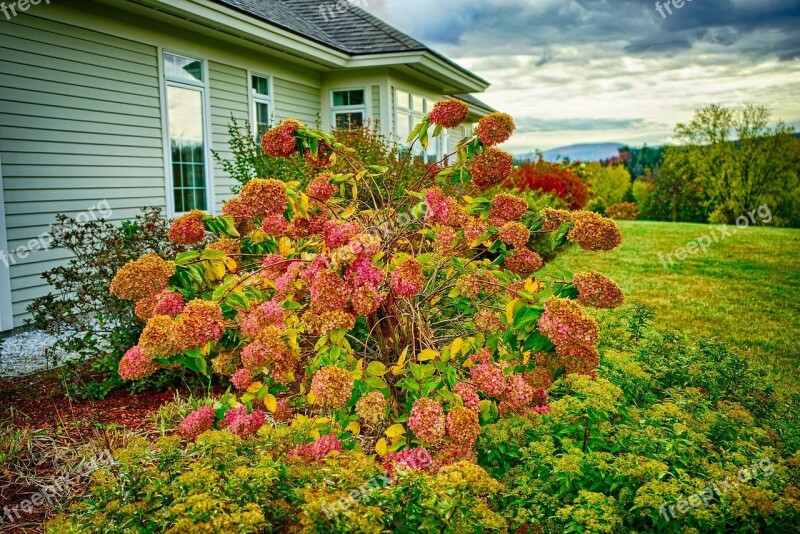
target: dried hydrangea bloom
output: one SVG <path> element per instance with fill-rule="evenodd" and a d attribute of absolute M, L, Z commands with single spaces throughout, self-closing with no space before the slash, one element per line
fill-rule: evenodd
<path fill-rule="evenodd" d="M 332 251 L 330 254 L 330 265 L 331 269 L 338 271 L 351 265 L 356 260 L 357 256 L 349 246 L 340 246 Z"/>
<path fill-rule="evenodd" d="M 473 320 L 476 330 L 486 334 L 491 334 L 504 331 L 506 326 L 502 323 L 499 313 L 487 309 L 483 309 L 476 313 Z"/>
<path fill-rule="evenodd" d="M 294 415 L 294 411 L 289 404 L 289 400 L 287 398 L 283 398 L 278 400 L 276 404 L 276 409 L 273 415 L 273 420 L 280 422 L 287 422 L 291 421 Z"/>
<path fill-rule="evenodd" d="M 568 240 L 585 250 L 592 251 L 608 251 L 617 247 L 621 244 L 622 238 L 621 231 L 617 225 L 613 220 L 603 217 L 596 213 L 592 212 L 581 211 L 573 213 L 572 216 L 575 226 L 571 229 L 567 235 Z"/>
<path fill-rule="evenodd" d="M 308 311 L 303 314 L 301 320 L 308 333 L 319 336 L 325 335 L 335 330 L 343 329 L 348 330 L 352 329 L 355 323 L 355 317 L 351 314 L 341 310 L 335 310 L 319 313 Z"/>
<path fill-rule="evenodd" d="M 140 347 L 134 346 L 125 353 L 121 359 L 118 366 L 118 373 L 121 378 L 126 381 L 131 381 L 140 380 L 149 376 L 156 372 L 159 368 L 158 364 L 154 362 L 144 354 Z"/>
<path fill-rule="evenodd" d="M 266 419 L 265 412 L 258 410 L 254 410 L 248 415 L 246 406 L 239 406 L 231 409 L 225 414 L 225 420 L 231 433 L 243 439 L 253 436 L 264 424 Z"/>
<path fill-rule="evenodd" d="M 265 366 L 269 358 L 270 350 L 258 343 L 250 343 L 243 348 L 241 354 L 241 361 L 244 368 L 251 371 L 255 371 Z"/>
<path fill-rule="evenodd" d="M 385 275 L 383 271 L 372 263 L 369 257 L 363 256 L 356 259 L 352 264 L 345 272 L 345 277 L 350 285 L 354 287 L 365 285 L 375 288 L 384 281 Z"/>
<path fill-rule="evenodd" d="M 211 360 L 212 368 L 216 374 L 223 376 L 231 376 L 242 364 L 241 358 L 239 354 L 233 351 L 221 351 L 216 357 Z"/>
<path fill-rule="evenodd" d="M 478 217 L 468 217 L 465 221 L 463 226 L 465 238 L 467 242 L 471 246 L 475 246 L 480 238 L 486 233 L 490 226 L 488 222 L 483 220 Z"/>
<path fill-rule="evenodd" d="M 553 297 L 544 302 L 544 312 L 539 320 L 538 325 L 539 330 L 551 339 L 556 346 L 583 345 L 596 345 L 599 339 L 599 328 L 593 318 L 574 300 Z"/>
<path fill-rule="evenodd" d="M 164 358 L 169 356 L 178 352 L 173 336 L 175 324 L 172 318 L 164 315 L 155 315 L 148 320 L 140 336 L 138 345 L 142 352 L 150 358 Z"/>
<path fill-rule="evenodd" d="M 282 214 L 272 214 L 274 215 L 265 216 L 262 220 L 261 229 L 266 235 L 276 237 L 281 237 L 285 235 L 288 230 L 289 223 Z"/>
<path fill-rule="evenodd" d="M 374 425 L 381 421 L 385 416 L 386 410 L 388 404 L 384 394 L 379 391 L 373 391 L 361 397 L 355 407 L 356 414 L 366 423 Z"/>
<path fill-rule="evenodd" d="M 394 477 L 398 469 L 426 471 L 431 466 L 433 459 L 429 450 L 424 447 L 416 447 L 402 450 L 398 452 L 389 452 L 384 459 L 384 467 L 390 477 Z"/>
<path fill-rule="evenodd" d="M 510 175 L 513 169 L 513 156 L 506 152 L 496 148 L 490 147 L 484 152 L 475 157 L 472 161 L 471 168 L 472 182 L 476 189 L 481 191 L 497 185 L 505 181 Z"/>
<path fill-rule="evenodd" d="M 408 428 L 413 432 L 415 437 L 428 445 L 434 446 L 440 443 L 445 436 L 445 415 L 441 404 L 433 399 L 427 398 L 420 398 L 414 402 L 408 418 Z"/>
<path fill-rule="evenodd" d="M 442 101 L 436 103 L 431 111 L 429 116 L 431 124 L 439 125 L 443 128 L 455 128 L 464 122 L 468 116 L 469 108 L 466 103 L 459 100 L 450 99 Z"/>
<path fill-rule="evenodd" d="M 616 283 L 599 273 L 595 272 L 586 272 L 584 273 L 578 273 L 573 276 L 572 284 L 578 289 L 578 300 L 581 304 L 598 308 L 615 308 L 621 305 L 624 299 L 622 291 Z"/>
<path fill-rule="evenodd" d="M 478 389 L 488 397 L 501 398 L 507 386 L 504 374 L 500 367 L 489 361 L 485 361 L 472 367 L 470 372 L 472 380 Z"/>
<path fill-rule="evenodd" d="M 266 301 L 251 308 L 240 312 L 237 317 L 237 323 L 243 335 L 250 338 L 256 338 L 266 327 L 273 326 L 282 329 L 284 321 L 285 314 L 279 303 L 272 301 Z"/>
<path fill-rule="evenodd" d="M 489 271 L 484 269 L 477 269 L 474 273 L 463 275 L 458 279 L 455 286 L 463 296 L 471 300 L 475 300 L 483 293 L 493 293 L 498 291 L 500 283 L 496 276 Z"/>
<path fill-rule="evenodd" d="M 348 245 L 354 253 L 360 257 L 365 257 L 369 259 L 380 251 L 381 241 L 379 237 L 366 233 L 360 233 L 351 239 Z"/>
<path fill-rule="evenodd" d="M 490 220 L 494 221 L 499 227 L 502 223 L 518 219 L 526 213 L 529 205 L 525 199 L 506 193 L 500 193 L 493 198 L 490 205 L 489 216 Z"/>
<path fill-rule="evenodd" d="M 179 424 L 178 431 L 180 436 L 187 440 L 194 440 L 201 434 L 211 429 L 215 418 L 215 412 L 211 406 L 204 407 L 192 412 Z"/>
<path fill-rule="evenodd" d="M 157 299 L 153 307 L 152 312 L 153 315 L 165 315 L 174 318 L 182 312 L 186 304 L 181 294 L 175 291 L 164 290 L 157 295 Z"/>
<path fill-rule="evenodd" d="M 529 372 L 525 373 L 525 377 L 529 384 L 536 389 L 544 390 L 550 387 L 553 383 L 553 374 L 549 369 L 542 367 L 538 367 Z"/>
<path fill-rule="evenodd" d="M 477 413 L 480 413 L 481 409 L 480 399 L 474 386 L 465 382 L 462 382 L 455 385 L 452 390 L 453 393 L 461 397 L 463 406 Z"/>
<path fill-rule="evenodd" d="M 511 412 L 524 412 L 532 403 L 534 396 L 534 389 L 525 379 L 523 375 L 519 374 L 514 374 L 507 377 L 506 381 L 507 385 L 503 395 L 503 401 L 500 405 L 504 413 Z"/>
<path fill-rule="evenodd" d="M 278 125 L 265 132 L 261 139 L 261 147 L 265 154 L 275 157 L 286 158 L 290 157 L 297 152 L 296 144 L 297 142 L 293 134 L 297 130 L 305 128 L 303 124 L 295 119 L 290 119 L 285 120 Z"/>
<path fill-rule="evenodd" d="M 183 350 L 200 348 L 210 341 L 218 341 L 223 334 L 225 324 L 221 309 L 217 303 L 200 299 L 195 299 L 187 304 L 177 320 L 175 326 L 175 339 L 177 346 Z"/>
<path fill-rule="evenodd" d="M 309 217 L 305 217 L 297 213 L 293 217 L 287 230 L 286 235 L 297 239 L 310 237 L 321 233 L 325 223 L 328 219 L 329 214 L 325 211 L 318 211 L 313 213 L 309 213 Z"/>
<path fill-rule="evenodd" d="M 559 360 L 567 373 L 584 374 L 595 377 L 594 370 L 599 366 L 599 353 L 597 347 L 594 345 L 569 344 L 555 347 Z"/>
<path fill-rule="evenodd" d="M 488 146 L 492 146 L 503 143 L 509 139 L 516 128 L 515 122 L 511 116 L 505 113 L 499 112 L 495 112 L 480 119 L 475 129 L 475 133 L 483 144 Z"/>
<path fill-rule="evenodd" d="M 230 378 L 231 382 L 237 390 L 245 390 L 253 383 L 254 379 L 249 370 L 245 368 L 241 368 L 234 373 Z"/>
<path fill-rule="evenodd" d="M 458 235 L 456 230 L 449 226 L 441 226 L 435 230 L 435 238 L 432 246 L 436 254 L 442 257 L 447 257 L 453 255 L 455 249 L 457 237 Z"/>
<path fill-rule="evenodd" d="M 453 444 L 467 449 L 471 448 L 477 439 L 480 433 L 480 426 L 477 413 L 464 406 L 456 406 L 447 413 L 446 430 L 447 436 Z"/>
<path fill-rule="evenodd" d="M 342 452 L 343 450 L 340 440 L 335 434 L 327 434 L 307 444 L 303 444 L 299 445 L 290 451 L 289 454 L 303 459 L 307 461 L 318 461 L 324 459 L 330 452 Z"/>
<path fill-rule="evenodd" d="M 547 232 L 551 232 L 555 231 L 563 224 L 567 222 L 572 222 L 572 218 L 573 212 L 557 209 L 549 208 L 545 208 L 542 213 L 544 222 L 543 226 L 543 230 Z"/>
<path fill-rule="evenodd" d="M 310 148 L 305 150 L 304 156 L 308 164 L 313 167 L 318 169 L 330 165 L 332 157 L 334 152 L 333 148 L 328 145 L 326 141 L 319 140 L 316 152 L 312 152 Z"/>
<path fill-rule="evenodd" d="M 346 308 L 349 296 L 347 286 L 341 276 L 333 271 L 326 269 L 318 273 L 310 287 L 311 305 L 310 310 L 315 313 L 321 313 L 327 311 L 342 310 Z"/>
<path fill-rule="evenodd" d="M 225 202 L 222 208 L 222 215 L 232 217 L 238 222 L 241 222 L 241 219 L 248 219 L 254 216 L 253 210 L 251 208 L 241 197 L 237 196 L 232 198 Z"/>
<path fill-rule="evenodd" d="M 247 205 L 254 217 L 265 217 L 283 214 L 288 205 L 288 197 L 286 191 L 286 186 L 284 182 L 274 179 L 263 179 L 258 178 L 250 180 L 242 189 L 240 196 L 243 202 Z"/>
<path fill-rule="evenodd" d="M 136 301 L 134 312 L 137 317 L 144 321 L 146 321 L 153 316 L 153 309 L 158 299 L 160 294 L 156 294 Z"/>
<path fill-rule="evenodd" d="M 331 250 L 348 244 L 351 239 L 362 232 L 362 228 L 360 224 L 356 223 L 343 223 L 333 220 L 328 220 L 323 227 L 323 235 L 325 243 Z"/>
<path fill-rule="evenodd" d="M 500 241 L 508 245 L 510 245 L 518 249 L 522 249 L 526 247 L 530 237 L 530 230 L 521 223 L 512 221 L 507 223 L 500 228 L 497 236 Z"/>
<path fill-rule="evenodd" d="M 351 397 L 354 384 L 354 379 L 349 371 L 333 366 L 327 366 L 322 368 L 316 373 L 312 379 L 311 390 L 316 397 L 316 404 L 328 409 L 337 409 L 345 406 Z"/>
<path fill-rule="evenodd" d="M 140 258 L 126 263 L 115 275 L 109 287 L 111 293 L 122 299 L 137 300 L 153 296 L 166 288 L 170 278 L 175 272 L 175 264 L 165 261 L 156 254 L 148 253 Z"/>
<path fill-rule="evenodd" d="M 361 285 L 353 290 L 351 300 L 351 304 L 354 312 L 360 316 L 373 314 L 381 304 L 382 299 L 376 289 L 368 285 Z"/>
<path fill-rule="evenodd" d="M 206 231 L 202 219 L 205 214 L 200 210 L 192 210 L 175 219 L 170 227 L 168 234 L 168 238 L 174 243 L 182 245 L 190 245 L 198 243 L 204 239 Z"/>
<path fill-rule="evenodd" d="M 543 260 L 537 253 L 525 248 L 518 248 L 504 258 L 504 267 L 513 272 L 520 275 L 526 275 L 542 268 L 544 264 Z"/>
<path fill-rule="evenodd" d="M 427 222 L 444 224 L 449 226 L 458 227 L 462 225 L 466 219 L 467 215 L 462 206 L 453 198 L 447 195 L 438 187 L 433 187 L 426 191 L 426 201 L 427 209 L 425 217 Z"/>
<path fill-rule="evenodd" d="M 474 451 L 470 448 L 450 443 L 445 446 L 434 454 L 433 460 L 428 470 L 432 473 L 437 473 L 451 466 L 462 463 L 468 463 L 473 464 L 477 462 L 477 456 Z M 443 485 L 440 487 L 454 487 L 449 485 Z M 463 480 L 460 484 L 464 484 Z M 452 478 L 457 479 L 457 477 Z"/>
<path fill-rule="evenodd" d="M 296 379 L 295 373 L 300 369 L 300 361 L 298 355 L 294 352 L 287 350 L 279 350 L 272 353 L 268 368 L 268 373 L 278 384 L 287 385 L 293 383 Z"/>
<path fill-rule="evenodd" d="M 322 202 L 329 200 L 337 191 L 337 187 L 330 183 L 331 174 L 327 173 L 321 173 L 314 178 L 306 187 L 306 193 L 313 199 Z"/>
<path fill-rule="evenodd" d="M 400 297 L 412 297 L 418 293 L 424 285 L 425 281 L 421 264 L 416 260 L 412 258 L 407 258 L 402 261 L 391 274 L 392 288 L 395 294 Z"/>

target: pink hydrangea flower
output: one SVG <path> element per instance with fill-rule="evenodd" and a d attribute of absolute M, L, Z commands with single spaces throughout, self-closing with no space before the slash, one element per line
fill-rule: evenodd
<path fill-rule="evenodd" d="M 232 375 L 230 379 L 234 386 L 238 390 L 246 390 L 253 382 L 253 378 L 249 370 L 245 368 L 241 368 Z"/>
<path fill-rule="evenodd" d="M 391 274 L 392 286 L 395 293 L 401 297 L 412 297 L 418 293 L 424 285 L 425 279 L 422 270 L 422 265 L 416 260 L 412 258 L 405 258 Z"/>
<path fill-rule="evenodd" d="M 338 221 L 330 220 L 325 223 L 323 229 L 323 235 L 326 244 L 331 250 L 348 244 L 348 242 L 362 231 L 361 225 L 357 223 L 339 223 Z"/>
<path fill-rule="evenodd" d="M 441 101 L 436 103 L 430 113 L 430 120 L 431 124 L 437 124 L 445 128 L 455 128 L 466 120 L 469 111 L 469 107 L 463 101 L 452 99 Z"/>
<path fill-rule="evenodd" d="M 381 269 L 372 264 L 370 258 L 365 255 L 357 258 L 353 263 L 345 272 L 345 276 L 351 286 L 356 287 L 366 285 L 375 288 L 385 279 L 385 274 Z"/>
<path fill-rule="evenodd" d="M 189 414 L 179 425 L 178 432 L 184 439 L 191 440 L 195 439 L 201 434 L 212 428 L 215 417 L 215 412 L 211 406 L 206 406 Z"/>
<path fill-rule="evenodd" d="M 433 399 L 427 398 L 420 398 L 415 401 L 408 418 L 408 428 L 413 432 L 415 437 L 429 445 L 436 445 L 441 442 L 445 435 L 445 415 L 441 404 Z"/>
<path fill-rule="evenodd" d="M 225 419 L 228 427 L 233 434 L 243 439 L 255 435 L 258 430 L 265 422 L 265 412 L 259 410 L 255 410 L 248 415 L 246 406 L 239 406 L 229 410 L 225 415 Z"/>
<path fill-rule="evenodd" d="M 327 434 L 307 444 L 300 444 L 289 452 L 290 455 L 299 457 L 307 461 L 318 461 L 324 459 L 330 452 L 342 452 L 342 446 L 340 441 L 335 434 Z"/>
<path fill-rule="evenodd" d="M 480 399 L 474 386 L 465 382 L 461 382 L 454 386 L 452 392 L 461 397 L 464 406 L 480 414 L 481 408 Z"/>
<path fill-rule="evenodd" d="M 118 373 L 122 379 L 127 381 L 140 380 L 155 373 L 159 369 L 159 365 L 146 356 L 138 345 L 128 350 L 119 362 Z"/>
<path fill-rule="evenodd" d="M 387 454 L 384 460 L 384 467 L 391 478 L 394 476 L 398 468 L 403 469 L 409 469 L 427 471 L 433 460 L 432 456 L 429 450 L 424 447 L 408 448 L 398 452 L 391 452 Z"/>
<path fill-rule="evenodd" d="M 471 370 L 471 378 L 479 390 L 490 397 L 497 398 L 501 398 L 507 386 L 505 377 L 501 368 L 491 362 L 487 361 L 474 366 Z"/>
<path fill-rule="evenodd" d="M 179 292 L 164 290 L 159 295 L 152 312 L 153 315 L 164 315 L 172 317 L 175 317 L 181 313 L 185 306 L 185 301 Z"/>

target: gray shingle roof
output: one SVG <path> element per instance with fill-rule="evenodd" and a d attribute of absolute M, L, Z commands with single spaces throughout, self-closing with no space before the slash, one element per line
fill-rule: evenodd
<path fill-rule="evenodd" d="M 491 112 L 495 112 L 496 110 L 487 104 L 472 95 L 473 94 L 464 93 L 450 95 L 460 100 L 461 100 L 471 106 Z"/>
<path fill-rule="evenodd" d="M 358 2 L 351 0 L 349 9 L 343 12 L 338 11 L 336 1 L 302 0 L 214 0 L 219 3 L 304 37 L 351 55 L 361 55 L 394 52 L 434 51 L 357 6 Z M 327 7 L 332 7 L 332 13 Z"/>

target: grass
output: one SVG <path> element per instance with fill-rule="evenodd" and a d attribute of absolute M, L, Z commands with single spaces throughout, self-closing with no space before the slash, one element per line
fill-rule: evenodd
<path fill-rule="evenodd" d="M 575 272 L 597 270 L 615 280 L 625 293 L 627 299 L 656 307 L 657 323 L 662 327 L 716 337 L 759 363 L 767 365 L 778 381 L 791 390 L 800 389 L 800 346 L 796 338 L 800 330 L 800 230 L 763 227 L 744 228 L 708 247 L 706 253 L 700 251 L 679 262 L 673 251 L 719 228 L 714 225 L 636 221 L 620 221 L 619 225 L 623 234 L 623 245 L 610 253 L 589 253 L 574 247 L 554 260 L 552 265 Z M 668 253 L 672 254 L 673 266 L 667 258 Z"/>

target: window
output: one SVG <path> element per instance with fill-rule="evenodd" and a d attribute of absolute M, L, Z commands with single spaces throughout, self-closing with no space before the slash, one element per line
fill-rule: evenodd
<path fill-rule="evenodd" d="M 264 133 L 270 128 L 271 120 L 271 111 L 272 107 L 270 87 L 270 80 L 268 77 L 253 75 L 251 78 L 251 93 L 253 105 L 253 113 L 252 120 L 253 128 L 256 140 L 260 140 Z"/>
<path fill-rule="evenodd" d="M 395 133 L 400 143 L 405 144 L 406 140 L 413 129 L 433 107 L 435 101 L 400 90 L 395 90 Z M 432 138 L 435 127 L 431 126 L 428 133 L 430 140 L 427 152 L 423 152 L 422 148 L 418 143 L 414 145 L 414 155 L 422 157 L 426 161 L 435 161 L 439 159 L 440 155 L 444 155 L 447 148 L 447 143 L 444 132 L 437 138 Z"/>
<path fill-rule="evenodd" d="M 202 61 L 164 52 L 164 69 L 166 81 L 166 113 L 169 144 L 169 161 L 171 173 L 169 180 L 171 187 L 173 213 L 182 213 L 194 209 L 209 210 L 208 191 L 207 145 L 205 121 L 205 87 L 204 66 Z"/>
<path fill-rule="evenodd" d="M 332 115 L 333 125 L 337 127 L 350 128 L 363 126 L 366 118 L 366 112 L 365 93 L 364 89 L 350 89 L 346 90 L 336 90 L 332 91 Z"/>

